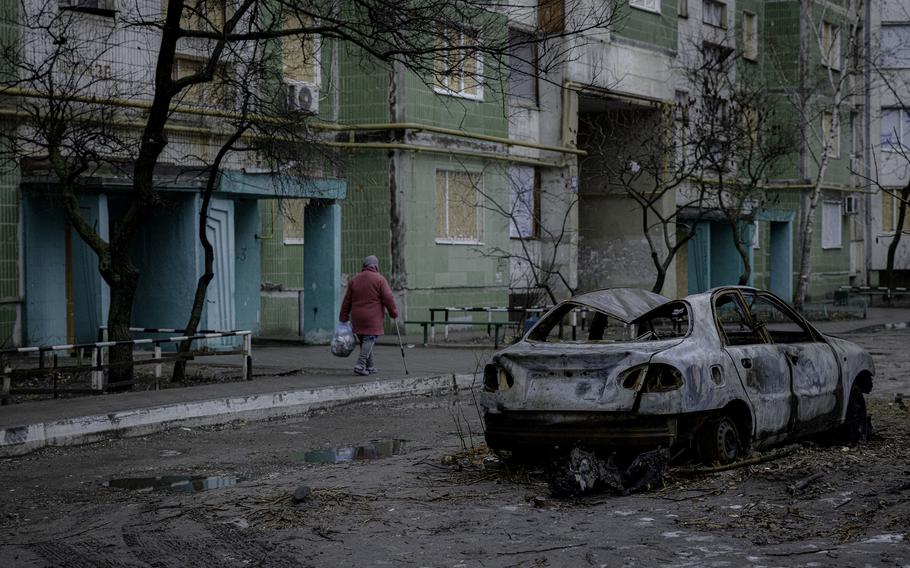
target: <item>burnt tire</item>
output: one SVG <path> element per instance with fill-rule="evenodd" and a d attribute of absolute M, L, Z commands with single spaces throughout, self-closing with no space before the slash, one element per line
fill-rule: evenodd
<path fill-rule="evenodd" d="M 702 461 L 708 465 L 716 463 L 723 465 L 733 462 L 740 457 L 743 452 L 743 444 L 735 422 L 729 415 L 723 415 L 718 418 L 710 420 L 703 426 L 699 433 L 698 439 L 699 453 Z"/>
<path fill-rule="evenodd" d="M 854 444 L 866 441 L 870 433 L 870 428 L 865 399 L 863 393 L 855 384 L 851 390 L 847 406 L 845 418 L 844 422 L 841 428 L 841 438 L 849 444 Z"/>

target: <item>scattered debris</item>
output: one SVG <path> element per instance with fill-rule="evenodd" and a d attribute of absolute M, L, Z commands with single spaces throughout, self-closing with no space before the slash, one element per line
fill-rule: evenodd
<path fill-rule="evenodd" d="M 788 491 L 792 496 L 804 489 L 815 481 L 823 477 L 824 474 L 820 472 L 817 472 L 810 475 L 799 480 L 788 487 Z"/>
<path fill-rule="evenodd" d="M 306 486 L 301 486 L 296 488 L 293 495 L 293 499 L 295 503 L 300 503 L 305 501 L 311 496 L 312 492 L 310 487 Z"/>
<path fill-rule="evenodd" d="M 608 491 L 618 495 L 625 495 L 663 485 L 670 461 L 670 455 L 668 449 L 659 449 L 645 452 L 637 456 L 625 470 L 620 470 L 612 453 L 605 461 L 593 452 L 576 447 L 570 453 L 567 461 L 558 462 L 550 479 L 550 490 L 554 497 L 562 497 L 575 496 L 587 493 Z"/>

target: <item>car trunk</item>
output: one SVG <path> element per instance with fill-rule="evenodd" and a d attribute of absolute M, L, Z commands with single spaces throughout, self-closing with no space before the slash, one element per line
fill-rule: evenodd
<path fill-rule="evenodd" d="M 565 411 L 586 410 L 615 411 L 632 411 L 640 384 L 633 389 L 624 387 L 619 376 L 625 371 L 648 362 L 653 355 L 679 344 L 680 339 L 642 343 L 583 344 L 566 344 L 552 345 L 529 342 L 521 349 L 513 348 L 497 356 L 494 360 L 510 373 L 514 381 L 513 388 L 499 393 L 501 408 L 511 410 L 546 411 L 551 410 Z"/>

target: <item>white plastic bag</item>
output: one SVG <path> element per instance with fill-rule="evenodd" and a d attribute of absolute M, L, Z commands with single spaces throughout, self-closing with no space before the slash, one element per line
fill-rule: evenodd
<path fill-rule="evenodd" d="M 349 323 L 345 322 L 341 322 L 336 326 L 331 343 L 331 351 L 333 355 L 340 357 L 348 357 L 354 351 L 356 344 L 356 339 Z"/>

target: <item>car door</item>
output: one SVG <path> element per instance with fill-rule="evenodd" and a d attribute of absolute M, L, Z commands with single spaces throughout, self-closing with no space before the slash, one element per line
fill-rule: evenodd
<path fill-rule="evenodd" d="M 750 297 L 745 295 L 754 322 L 764 329 L 790 367 L 792 378 L 792 389 L 795 397 L 796 411 L 793 417 L 795 426 L 802 434 L 825 429 L 838 418 L 840 410 L 841 374 L 840 366 L 833 348 L 799 316 L 771 293 L 759 292 Z"/>
<path fill-rule="evenodd" d="M 755 439 L 772 442 L 787 436 L 790 430 L 793 406 L 793 400 L 790 369 L 785 358 L 781 356 L 778 346 L 771 344 L 769 338 L 759 326 L 755 326 L 748 315 L 745 302 L 739 290 L 721 292 L 714 300 L 714 311 L 717 328 L 724 350 L 730 357 L 753 409 L 754 431 Z"/>

